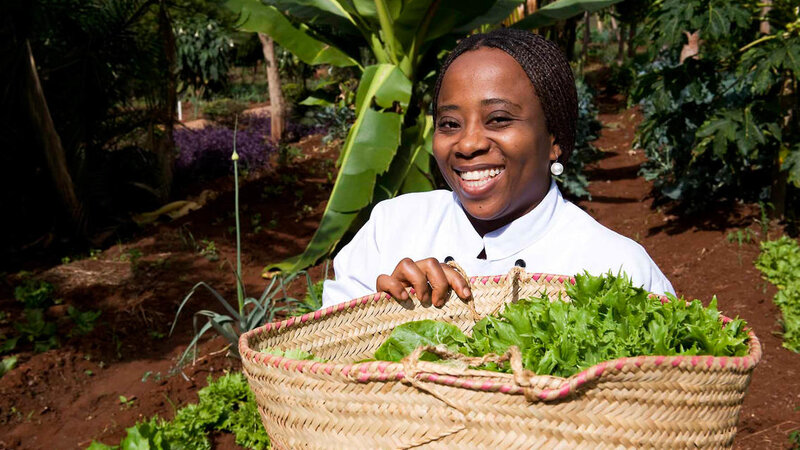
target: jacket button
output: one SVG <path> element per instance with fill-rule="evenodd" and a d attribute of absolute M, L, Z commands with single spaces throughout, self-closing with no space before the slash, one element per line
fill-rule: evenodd
<path fill-rule="evenodd" d="M 524 260 L 523 259 L 519 259 L 513 264 L 517 267 L 525 268 L 526 266 L 526 264 Z"/>
<path fill-rule="evenodd" d="M 444 260 L 444 263 L 448 263 L 455 260 L 454 259 L 452 256 L 446 256 Z"/>

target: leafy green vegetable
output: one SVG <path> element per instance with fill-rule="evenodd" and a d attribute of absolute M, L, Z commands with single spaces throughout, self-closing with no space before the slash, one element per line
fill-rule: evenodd
<path fill-rule="evenodd" d="M 376 360 L 399 361 L 420 346 L 446 344 L 450 350 L 456 350 L 459 344 L 465 343 L 467 338 L 460 329 L 451 324 L 429 320 L 409 322 L 395 328 L 389 337 L 376 351 L 375 356 Z M 426 352 L 419 359 L 427 361 L 433 361 L 439 359 L 436 355 Z"/>
<path fill-rule="evenodd" d="M 110 446 L 93 441 L 88 450 L 134 449 L 163 450 L 190 449 L 210 449 L 211 445 L 206 436 L 209 431 L 216 430 L 235 433 L 236 444 L 253 449 L 269 449 L 269 438 L 261 423 L 254 397 L 247 384 L 245 377 L 239 373 L 224 375 L 215 381 L 208 377 L 209 384 L 199 392 L 199 402 L 182 408 L 176 412 L 174 420 L 170 422 L 155 417 L 127 429 L 127 435 L 118 446 Z"/>
<path fill-rule="evenodd" d="M 503 354 L 513 345 L 521 349 L 523 366 L 536 373 L 567 377 L 600 362 L 628 356 L 647 355 L 688 355 L 743 356 L 748 352 L 747 337 L 742 320 L 736 319 L 722 327 L 715 297 L 706 309 L 698 299 L 690 302 L 670 296 L 670 302 L 663 304 L 642 288 L 634 287 L 628 277 L 609 274 L 597 277 L 588 274 L 576 275 L 576 284 L 566 286 L 571 302 L 552 301 L 545 295 L 508 304 L 503 312 L 496 316 L 488 316 L 474 325 L 472 337 L 466 337 L 454 325 L 428 320 L 407 323 L 397 327 L 375 354 L 376 359 L 399 361 L 419 346 L 445 344 L 452 350 L 471 356 L 482 356 L 490 353 Z M 508 364 L 488 363 L 480 368 L 507 372 L 511 369 Z M 428 360 L 436 360 L 431 354 Z"/>
<path fill-rule="evenodd" d="M 766 279 L 777 287 L 778 291 L 773 300 L 780 309 L 782 314 L 782 322 L 784 330 L 783 337 L 784 341 L 783 346 L 795 352 L 800 352 L 800 247 L 796 241 L 786 236 L 773 241 L 765 241 L 760 244 L 761 252 L 755 263 L 756 267 L 761 271 Z"/>
<path fill-rule="evenodd" d="M 0 378 L 15 367 L 18 359 L 15 355 L 3 358 L 0 362 Z"/>

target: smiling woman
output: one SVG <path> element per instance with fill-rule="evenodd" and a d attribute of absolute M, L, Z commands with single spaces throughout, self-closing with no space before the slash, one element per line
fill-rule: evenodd
<path fill-rule="evenodd" d="M 606 228 L 562 197 L 550 173 L 557 174 L 574 147 L 577 112 L 577 94 L 570 66 L 556 45 L 537 35 L 515 29 L 503 29 L 464 38 L 444 62 L 434 91 L 434 119 L 433 154 L 452 192 L 443 190 L 403 195 L 377 204 L 366 224 L 334 259 L 335 281 L 326 281 L 323 293 L 323 307 L 381 290 L 399 299 L 409 298 L 405 289 L 412 286 L 422 300 L 441 307 L 451 290 L 466 300 L 471 294 L 464 278 L 443 262 L 455 258 L 470 275 L 492 275 L 505 273 L 516 264 L 534 272 L 572 275 L 584 271 L 594 275 L 623 271 L 638 285 L 657 293 L 674 292 L 672 286 L 640 245 Z"/>

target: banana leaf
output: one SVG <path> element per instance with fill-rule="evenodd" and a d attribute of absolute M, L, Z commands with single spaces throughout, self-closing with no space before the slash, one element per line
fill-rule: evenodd
<path fill-rule="evenodd" d="M 550 26 L 560 21 L 569 19 L 587 12 L 591 13 L 609 7 L 623 0 L 559 0 L 546 5 L 534 13 L 530 14 L 520 21 L 511 26 L 515 28 L 526 29 L 535 29 Z"/>
<path fill-rule="evenodd" d="M 318 229 L 304 253 L 277 264 L 267 266 L 266 271 L 280 270 L 286 272 L 293 272 L 313 264 L 332 250 L 362 210 L 372 204 L 376 178 L 389 170 L 401 141 L 401 125 L 411 97 L 412 84 L 396 65 L 380 64 L 365 68 L 356 96 L 356 119 L 350 131 L 340 154 L 340 170 Z"/>
<path fill-rule="evenodd" d="M 305 63 L 311 65 L 328 64 L 339 67 L 352 66 L 360 66 L 357 61 L 339 49 L 311 35 L 308 28 L 302 25 L 297 29 L 283 13 L 274 6 L 262 4 L 260 0 L 228 0 L 226 7 L 239 14 L 239 21 L 236 26 L 239 30 L 266 33 L 282 46 L 288 49 Z"/>

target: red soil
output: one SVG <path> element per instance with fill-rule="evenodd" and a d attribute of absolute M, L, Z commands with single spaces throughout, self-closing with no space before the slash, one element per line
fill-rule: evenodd
<path fill-rule="evenodd" d="M 107 249 L 97 257 L 43 271 L 39 275 L 54 282 L 59 297 L 80 309 L 102 309 L 101 323 L 86 337 L 63 340 L 61 348 L 40 354 L 21 353 L 19 366 L 0 379 L 0 448 L 48 449 L 57 448 L 84 448 L 94 439 L 110 444 L 118 443 L 128 426 L 156 414 L 170 418 L 175 408 L 194 401 L 207 376 L 239 368 L 239 362 L 225 357 L 226 342 L 219 338 L 203 341 L 198 362 L 185 368 L 184 375 L 167 375 L 192 336 L 189 314 L 183 316 L 171 337 L 159 337 L 168 332 L 178 304 L 195 282 L 206 281 L 230 300 L 236 297 L 230 268 L 219 262 L 235 260 L 235 242 L 228 228 L 233 225 L 231 183 L 227 181 L 213 186 L 225 192 L 201 209 L 180 220 L 146 230 L 141 238 Z M 692 216 L 677 216 L 651 204 L 650 184 L 636 175 L 644 155 L 630 149 L 635 125 L 639 119 L 635 110 L 600 114 L 606 127 L 597 143 L 607 156 L 590 169 L 592 200 L 578 203 L 605 225 L 642 243 L 680 294 L 708 302 L 715 293 L 724 314 L 746 318 L 762 341 L 765 356 L 754 374 L 741 414 L 736 446 L 743 449 L 787 448 L 787 432 L 800 427 L 800 376 L 800 356 L 781 347 L 777 309 L 771 301 L 775 288 L 765 284 L 752 264 L 759 251 L 756 243 L 739 244 L 727 242 L 727 233 L 747 227 L 762 240 L 757 208 L 750 205 L 737 205 Z M 265 284 L 259 275 L 264 264 L 299 252 L 311 237 L 320 218 L 331 185 L 327 176 L 334 153 L 321 151 L 318 138 L 301 144 L 306 159 L 272 173 L 254 176 L 244 184 L 242 196 L 244 230 L 243 268 L 249 293 L 259 293 Z M 220 261 L 209 261 L 185 243 L 189 235 L 181 230 L 189 229 L 196 240 L 211 239 L 220 252 Z M 0 287 L 0 308 L 16 321 L 21 311 L 10 290 L 16 280 L 9 276 Z M 200 293 L 187 314 L 202 308 L 220 310 L 210 294 Z M 135 247 L 144 255 L 134 269 L 119 257 Z M 215 448 L 236 448 L 231 436 L 214 436 Z M 64 323 L 63 306 L 50 309 L 49 314 Z M 291 286 L 290 293 L 299 297 L 305 289 L 300 283 Z M 323 276 L 320 265 L 310 270 L 315 281 Z M 120 404 L 119 395 L 135 399 L 130 407 Z M 9 320 L 0 324 L 0 333 L 11 333 Z M 252 222 L 256 213 L 262 215 L 257 233 Z M 771 238 L 781 232 L 774 224 L 769 227 Z M 285 186 L 279 194 L 274 186 Z"/>

